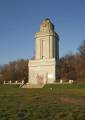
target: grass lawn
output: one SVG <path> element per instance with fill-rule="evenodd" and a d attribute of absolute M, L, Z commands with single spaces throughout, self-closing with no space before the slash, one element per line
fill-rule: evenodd
<path fill-rule="evenodd" d="M 73 84 L 71 85 L 66 84 L 62 85 L 46 85 L 44 88 L 40 89 L 24 89 L 18 87 L 20 86 L 16 85 L 0 85 L 0 120 L 85 120 L 85 84 Z"/>

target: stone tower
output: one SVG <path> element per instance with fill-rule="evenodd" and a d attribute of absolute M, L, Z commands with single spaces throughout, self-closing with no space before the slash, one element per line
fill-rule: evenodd
<path fill-rule="evenodd" d="M 28 68 L 29 66 L 29 83 L 32 84 L 41 84 L 54 83 L 56 80 L 57 75 L 58 67 L 57 67 L 59 59 L 59 39 L 58 35 L 55 31 L 54 26 L 50 20 L 51 19 L 46 18 L 41 24 L 40 29 L 40 31 L 35 34 L 35 58 L 34 60 L 30 60 L 29 63 Z"/>

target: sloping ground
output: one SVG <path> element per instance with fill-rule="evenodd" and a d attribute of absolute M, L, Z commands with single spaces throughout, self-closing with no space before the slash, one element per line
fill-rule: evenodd
<path fill-rule="evenodd" d="M 80 86 L 79 85 L 74 87 L 74 85 L 72 86 L 62 86 L 48 85 L 41 89 L 22 89 L 18 87 L 20 86 L 8 85 L 0 85 L 0 120 L 85 120 L 85 88 Z"/>

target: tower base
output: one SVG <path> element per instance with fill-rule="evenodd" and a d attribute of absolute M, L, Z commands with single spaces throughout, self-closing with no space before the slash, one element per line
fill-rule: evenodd
<path fill-rule="evenodd" d="M 36 84 L 40 85 L 47 84 L 51 83 L 51 84 L 55 82 L 56 78 L 56 61 L 53 57 L 52 59 L 48 59 L 34 60 L 30 60 L 29 63 L 28 68 L 29 66 L 29 82 L 28 80 L 29 84 Z"/>

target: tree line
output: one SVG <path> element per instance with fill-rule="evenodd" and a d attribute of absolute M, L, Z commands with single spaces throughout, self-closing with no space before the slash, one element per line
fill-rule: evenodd
<path fill-rule="evenodd" d="M 75 80 L 79 81 L 77 80 L 84 81 L 85 79 L 85 41 L 84 39 L 78 49 L 78 52 L 74 54 L 70 54 L 70 53 L 67 55 L 66 55 L 60 59 L 61 73 L 61 79 L 67 80 L 70 79 Z"/>
<path fill-rule="evenodd" d="M 4 80 L 7 81 L 12 80 L 10 81 L 15 82 L 16 81 L 21 82 L 23 79 L 26 83 L 28 79 L 28 60 L 21 59 L 21 60 L 14 61 L 9 63 L 10 64 L 6 64 L 2 66 L 0 66 L 0 81 L 2 84 Z"/>

